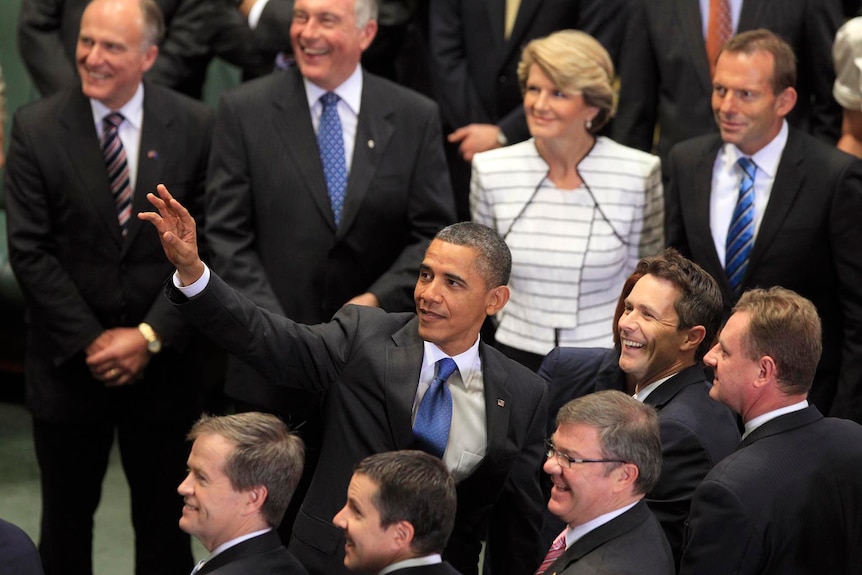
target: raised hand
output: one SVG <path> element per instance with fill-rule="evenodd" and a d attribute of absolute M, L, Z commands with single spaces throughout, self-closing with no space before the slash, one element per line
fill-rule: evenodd
<path fill-rule="evenodd" d="M 196 235 L 196 223 L 185 207 L 172 197 L 166 186 L 160 183 L 157 187 L 158 196 L 151 193 L 147 194 L 147 200 L 156 208 L 157 212 L 140 212 L 137 218 L 152 223 L 159 233 L 162 245 L 167 258 L 177 269 L 180 281 L 184 285 L 190 285 L 202 276 L 205 268 L 203 263 L 199 256 Z"/>

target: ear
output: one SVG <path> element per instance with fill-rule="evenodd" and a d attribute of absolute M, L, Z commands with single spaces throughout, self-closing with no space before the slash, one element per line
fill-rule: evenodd
<path fill-rule="evenodd" d="M 696 350 L 704 339 L 706 334 L 705 326 L 697 325 L 683 330 L 684 338 L 679 349 L 682 351 L 687 351 Z"/>
<path fill-rule="evenodd" d="M 393 542 L 399 550 L 403 550 L 410 549 L 415 535 L 415 530 L 413 525 L 409 521 L 401 520 L 389 527 L 393 529 L 394 537 Z"/>
<path fill-rule="evenodd" d="M 372 19 L 360 30 L 361 37 L 360 44 L 361 50 L 364 51 L 368 48 L 376 35 L 378 28 L 378 24 L 376 20 Z"/>
<path fill-rule="evenodd" d="M 639 469 L 634 463 L 624 463 L 614 470 L 616 480 L 614 483 L 614 492 L 625 492 L 632 490 L 635 482 L 639 476 Z"/>
<path fill-rule="evenodd" d="M 261 485 L 255 486 L 245 492 L 247 497 L 246 500 L 246 512 L 256 513 L 260 511 L 268 495 L 268 490 L 266 486 Z"/>
<path fill-rule="evenodd" d="M 142 72 L 148 71 L 154 64 L 157 58 L 159 49 L 157 45 L 152 45 L 145 50 L 143 57 Z"/>
<path fill-rule="evenodd" d="M 782 117 L 787 116 L 796 104 L 798 96 L 794 87 L 788 87 L 777 96 L 776 101 L 776 112 Z"/>
<path fill-rule="evenodd" d="M 498 286 L 489 291 L 486 303 L 486 315 L 491 316 L 495 314 L 503 308 L 509 300 L 510 292 L 509 287 L 504 285 L 502 286 Z"/>
<path fill-rule="evenodd" d="M 755 388 L 762 388 L 771 383 L 778 381 L 778 370 L 774 359 L 769 356 L 762 356 L 758 361 L 758 366 L 759 370 L 753 384 Z"/>

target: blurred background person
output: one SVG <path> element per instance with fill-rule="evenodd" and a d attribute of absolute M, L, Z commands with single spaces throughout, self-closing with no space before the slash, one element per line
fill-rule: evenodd
<path fill-rule="evenodd" d="M 833 88 L 833 96 L 842 108 L 842 119 L 841 136 L 837 145 L 839 149 L 856 156 L 862 158 L 862 17 L 857 17 L 847 21 L 837 32 L 833 48 L 833 57 L 836 76 Z"/>
<path fill-rule="evenodd" d="M 204 416 L 195 423 L 187 437 L 193 443 L 187 464 L 189 473 L 177 489 L 185 501 L 179 527 L 197 538 L 211 554 L 194 568 L 196 575 L 254 573 L 269 575 L 307 575 L 307 570 L 282 544 L 275 529 L 280 523 L 302 474 L 304 462 L 304 446 L 302 440 L 274 415 L 254 412 L 218 417 Z"/>
<path fill-rule="evenodd" d="M 0 168 L 2 168 L 5 164 L 4 143 L 5 145 L 4 128 L 6 117 L 5 83 L 3 78 L 2 67 L 0 65 Z"/>
<path fill-rule="evenodd" d="M 493 227 L 506 241 L 512 252 L 511 300 L 499 315 L 496 337 L 498 349 L 535 371 L 554 346 L 610 346 L 613 339 L 608 327 L 614 315 L 620 289 L 641 258 L 653 254 L 663 247 L 663 201 L 659 158 L 621 145 L 605 137 L 596 135 L 613 114 L 613 65 L 609 54 L 594 38 L 581 31 L 565 30 L 531 42 L 525 48 L 518 72 L 524 92 L 524 108 L 532 138 L 521 143 L 474 156 L 470 206 L 474 221 Z"/>

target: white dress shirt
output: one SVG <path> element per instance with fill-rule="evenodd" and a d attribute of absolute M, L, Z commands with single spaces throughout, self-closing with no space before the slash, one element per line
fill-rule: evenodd
<path fill-rule="evenodd" d="M 133 97 L 123 106 L 117 110 L 112 110 L 100 102 L 94 99 L 90 99 L 91 106 L 97 134 L 101 140 L 103 136 L 103 119 L 112 112 L 120 112 L 125 118 L 117 131 L 124 148 L 129 172 L 130 187 L 134 193 L 139 160 L 141 130 L 142 132 L 144 91 L 142 82 L 138 87 Z M 157 153 L 156 149 L 151 153 Z"/>

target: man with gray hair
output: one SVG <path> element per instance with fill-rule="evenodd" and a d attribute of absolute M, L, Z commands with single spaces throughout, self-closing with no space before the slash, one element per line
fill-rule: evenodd
<path fill-rule="evenodd" d="M 307 571 L 283 545 L 274 529 L 280 523 L 302 473 L 304 462 L 304 446 L 301 439 L 289 431 L 286 425 L 273 415 L 250 412 L 220 417 L 204 416 L 195 423 L 188 435 L 193 444 L 188 461 L 188 475 L 177 489 L 184 501 L 180 528 L 197 538 L 211 554 L 196 566 L 194 573 L 202 575 L 257 572 L 272 575 L 307 575 Z"/>
<path fill-rule="evenodd" d="M 823 416 L 807 399 L 821 355 L 821 322 L 813 302 L 784 287 L 751 290 L 741 295 L 716 344 L 703 360 L 716 373 L 710 395 L 740 415 L 745 428 L 740 448 L 713 468 L 694 493 L 680 573 L 684 575 L 839 574 L 858 573 L 862 555 L 862 426 L 852 421 Z"/>
<path fill-rule="evenodd" d="M 658 479 L 661 468 L 661 447 L 658 416 L 654 408 L 616 390 L 604 390 L 583 396 L 564 405 L 557 414 L 557 428 L 548 443 L 544 470 L 551 476 L 552 486 L 548 509 L 566 523 L 566 527 L 553 543 L 537 573 L 558 573 L 562 575 L 584 575 L 598 573 L 612 573 L 616 575 L 672 575 L 675 571 L 671 550 L 660 524 L 642 500 Z"/>
<path fill-rule="evenodd" d="M 454 526 L 456 507 L 455 481 L 441 460 L 423 451 L 403 450 L 376 454 L 365 458 L 356 466 L 347 491 L 347 502 L 334 518 L 333 523 L 344 531 L 346 540 L 344 564 L 352 571 L 374 575 L 380 573 L 404 575 L 459 575 L 450 564 L 442 561 L 441 556 Z"/>

